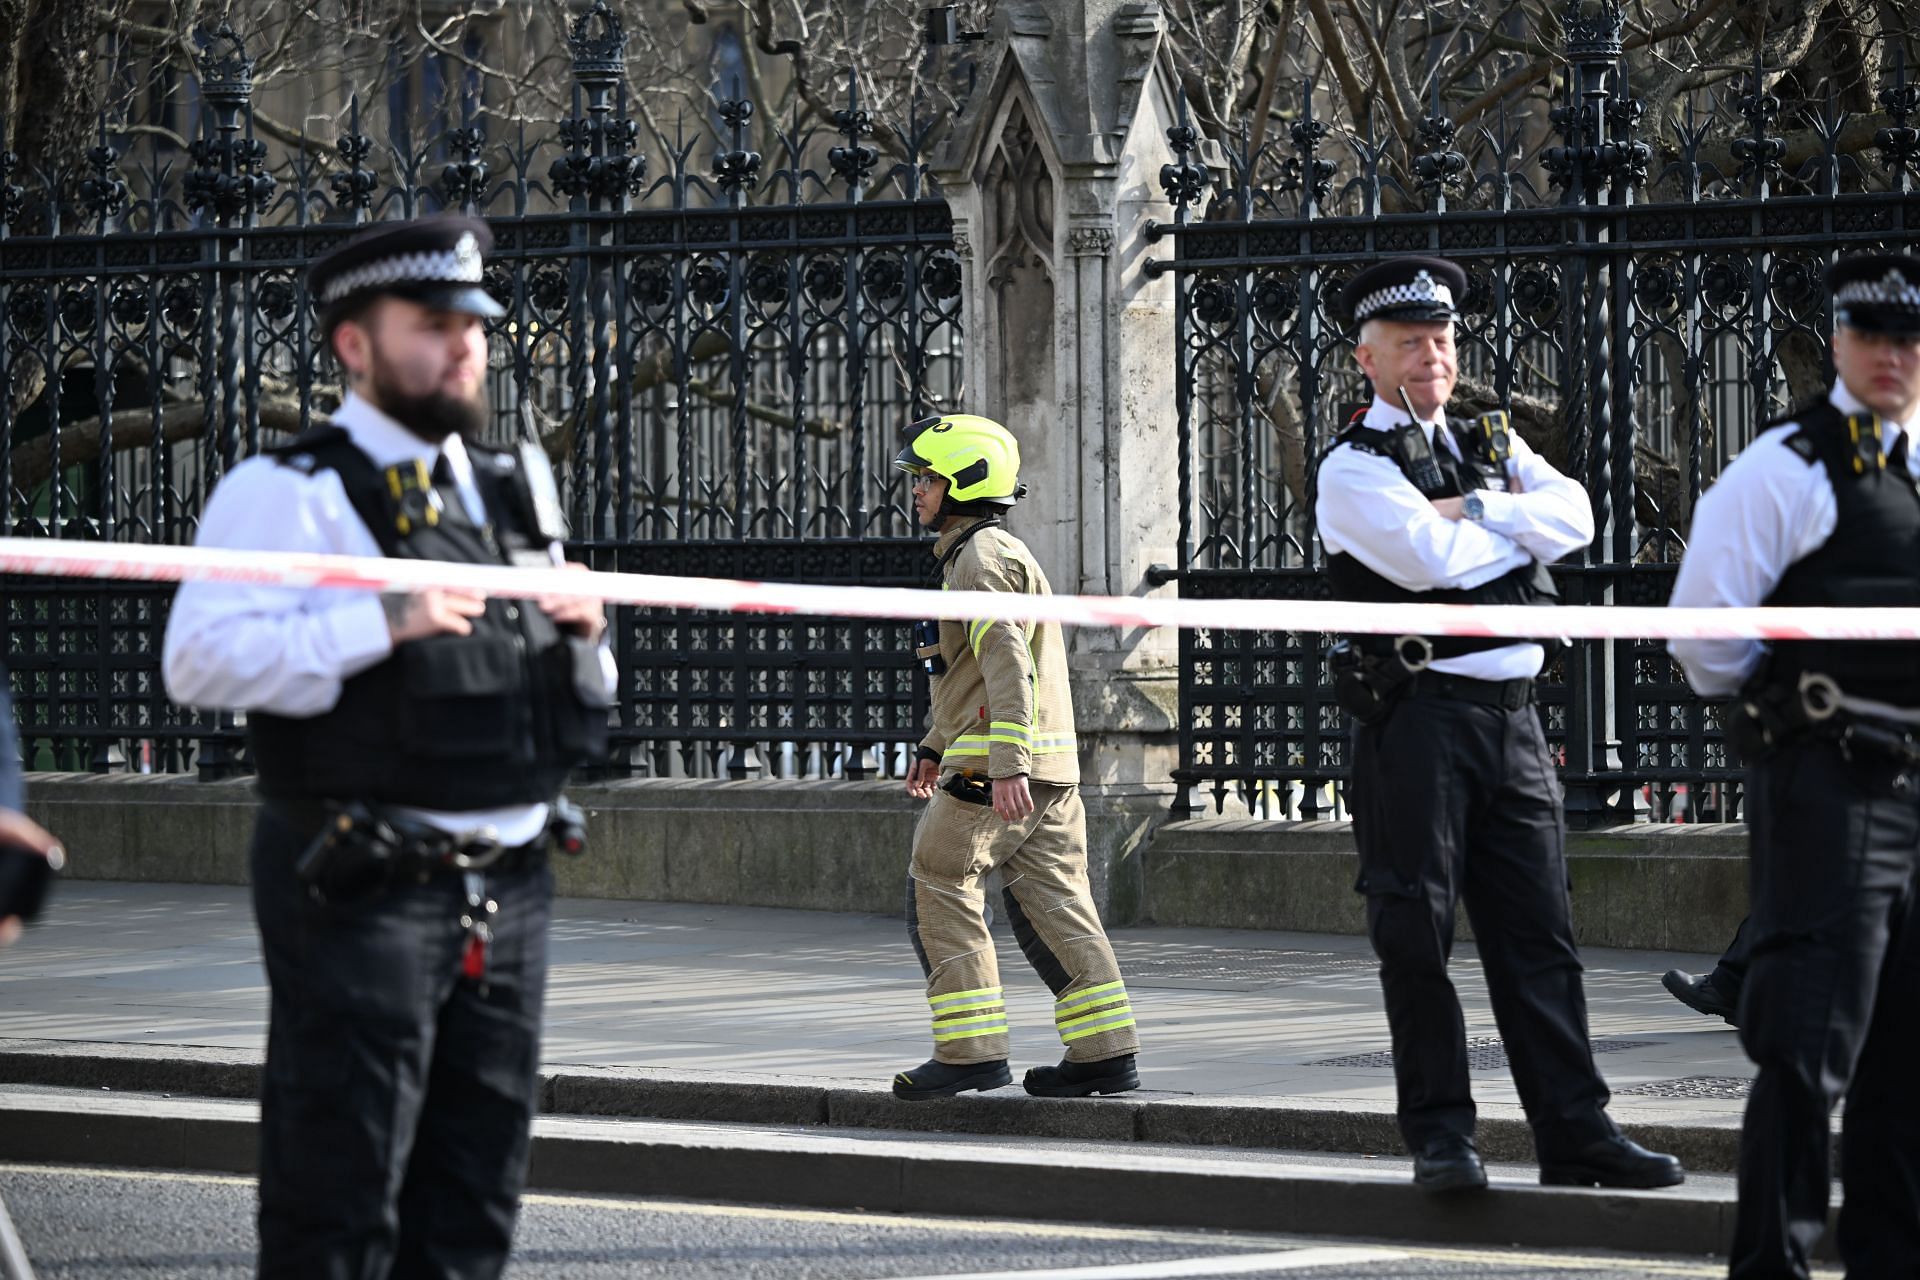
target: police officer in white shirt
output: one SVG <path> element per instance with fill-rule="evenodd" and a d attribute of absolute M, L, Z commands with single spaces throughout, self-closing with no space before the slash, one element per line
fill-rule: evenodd
<path fill-rule="evenodd" d="M 1920 1058 L 1920 744 L 1920 645 L 1913 642 L 1674 640 L 1669 647 L 1699 694 L 1734 697 L 1727 734 L 1749 765 L 1750 917 L 1743 932 L 1750 953 L 1738 1011 L 1742 1043 L 1758 1067 L 1744 1121 L 1731 1277 L 1803 1278 L 1829 1213 L 1829 1114 L 1845 1097 L 1838 1249 L 1850 1277 L 1913 1276 L 1920 1265 L 1920 1110 L 1915 1109 L 1911 1074 Z M 1699 504 L 1671 603 L 1686 606 L 1920 606 L 1920 506 L 1912 438 L 1920 423 L 1920 258 L 1863 254 L 1836 262 L 1829 274 L 1835 326 L 1831 349 L 1837 380 L 1828 396 L 1771 425 L 1731 463 Z"/>
<path fill-rule="evenodd" d="M 1545 650 L 1535 641 L 1352 637 L 1331 656 L 1341 702 L 1354 713 L 1351 800 L 1370 937 L 1377 955 L 1393 1044 L 1399 1126 L 1415 1161 L 1414 1184 L 1430 1193 L 1479 1189 L 1487 1180 L 1473 1140 L 1474 1114 L 1462 1011 L 1447 972 L 1458 901 L 1465 900 L 1515 1081 L 1535 1137 L 1542 1183 L 1662 1187 L 1683 1180 L 1678 1161 L 1643 1149 L 1621 1135 L 1604 1110 L 1609 1094 L 1592 1061 L 1579 958 L 1570 923 L 1561 792 L 1533 700 Z M 1551 605 L 1555 590 L 1543 566 L 1591 542 L 1594 526 L 1587 494 L 1510 432 L 1504 413 L 1464 422 L 1444 417 L 1456 378 L 1453 321 L 1468 280 L 1458 266 L 1438 258 L 1402 257 L 1360 272 L 1342 300 L 1359 331 L 1355 357 L 1376 391 L 1372 405 L 1339 435 L 1318 464 L 1315 513 L 1335 598 L 1372 601 Z"/>
<path fill-rule="evenodd" d="M 245 710 L 262 805 L 250 853 L 253 894 L 271 992 L 268 1056 L 262 1087 L 259 1266 L 261 1276 L 496 1277 L 505 1263 L 523 1181 L 534 1105 L 552 887 L 548 852 L 579 847 L 578 815 L 560 795 L 569 768 L 603 754 L 613 671 L 597 603 L 553 600 L 532 605 L 449 591 L 391 594 L 196 583 L 181 588 L 169 620 L 163 667 L 171 696 L 188 705 Z M 467 438 L 485 422 L 486 320 L 504 313 L 481 285 L 488 229 L 475 219 L 444 216 L 382 226 L 331 250 L 309 273 L 324 333 L 350 388 L 332 426 L 234 468 L 212 496 L 198 530 L 201 546 L 493 563 L 555 563 L 559 520 L 551 474 L 537 448 L 515 453 L 482 448 Z"/>

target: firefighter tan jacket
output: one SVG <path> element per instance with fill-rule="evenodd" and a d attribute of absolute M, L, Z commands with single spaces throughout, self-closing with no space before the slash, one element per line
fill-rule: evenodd
<path fill-rule="evenodd" d="M 933 679 L 929 731 L 921 744 L 940 754 L 941 771 L 961 769 L 999 779 L 1027 773 L 1036 782 L 1071 785 L 1079 781 L 1077 746 L 1063 637 L 1059 624 L 978 620 L 940 623 L 940 648 L 947 672 Z M 997 526 L 971 536 L 943 571 L 945 589 L 1050 594 L 1049 582 L 1023 543 Z M 934 545 L 934 556 L 941 557 L 979 520 L 969 520 L 943 533 Z"/>

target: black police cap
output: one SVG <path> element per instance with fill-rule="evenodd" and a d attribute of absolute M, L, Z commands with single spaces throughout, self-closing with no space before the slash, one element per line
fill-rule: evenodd
<path fill-rule="evenodd" d="M 460 215 L 443 214 L 375 226 L 329 251 L 309 268 L 309 287 L 328 324 L 351 305 L 379 294 L 399 296 L 436 309 L 467 313 L 486 318 L 500 318 L 506 312 L 482 287 L 484 255 L 492 246 L 492 236 L 484 221 Z"/>
<path fill-rule="evenodd" d="M 1372 319 L 1406 322 L 1453 321 L 1469 287 L 1465 271 L 1452 263 L 1438 257 L 1406 256 L 1389 259 L 1363 270 L 1345 286 L 1340 303 L 1355 329 Z"/>
<path fill-rule="evenodd" d="M 1837 324 L 1862 332 L 1920 335 L 1920 258 L 1898 254 L 1864 254 L 1838 260 L 1828 271 L 1828 284 L 1833 296 L 1834 318 Z"/>

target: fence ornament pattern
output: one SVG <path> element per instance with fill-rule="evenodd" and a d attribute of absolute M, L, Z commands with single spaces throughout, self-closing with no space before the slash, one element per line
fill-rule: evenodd
<path fill-rule="evenodd" d="M 354 99 L 336 141 L 280 152 L 254 136 L 248 37 L 226 26 L 199 35 L 198 79 L 178 99 L 197 132 L 185 153 L 103 118 L 99 144 L 73 174 L 30 172 L 12 154 L 0 158 L 0 533 L 121 544 L 188 544 L 210 489 L 238 461 L 323 421 L 336 393 L 304 282 L 307 264 L 367 223 L 450 208 L 487 219 L 496 239 L 480 280 L 508 314 L 490 327 L 491 442 L 539 441 L 560 473 L 575 553 L 597 568 L 832 583 L 919 584 L 928 555 L 891 459 L 900 427 L 962 396 L 961 275 L 948 207 L 926 173 L 927 111 L 881 122 L 860 99 L 851 69 L 844 104 L 825 122 L 774 122 L 734 89 L 708 121 L 686 115 L 644 151 L 626 99 L 625 36 L 613 11 L 598 2 L 571 26 L 572 111 L 554 126 L 489 118 L 472 90 L 454 92 L 438 121 L 394 110 L 390 126 Z M 903 624 L 829 617 L 761 618 L 622 608 L 612 635 L 622 671 L 611 773 L 747 776 L 752 771 L 857 777 L 887 767 L 918 734 L 925 695 Z M 194 770 L 213 778 L 245 770 L 243 725 L 169 704 L 158 671 L 169 590 L 10 576 L 0 616 L 29 763 L 41 768 Z M 869 140 L 881 124 L 898 144 L 885 154 Z"/>

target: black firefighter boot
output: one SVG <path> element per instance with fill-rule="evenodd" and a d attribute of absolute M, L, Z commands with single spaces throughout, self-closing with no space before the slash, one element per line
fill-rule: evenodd
<path fill-rule="evenodd" d="M 1010 1084 L 1012 1079 L 1007 1059 L 1003 1058 L 979 1063 L 951 1064 L 932 1059 L 893 1078 L 892 1091 L 897 1098 L 909 1101 L 921 1101 L 952 1096 L 971 1090 L 985 1091 Z"/>
<path fill-rule="evenodd" d="M 1115 1094 L 1139 1088 L 1134 1054 L 1125 1054 L 1093 1062 L 1081 1063 L 1065 1059 L 1058 1065 L 1030 1068 L 1024 1077 L 1023 1086 L 1030 1095 L 1048 1097 L 1083 1097 L 1095 1094 Z"/>

